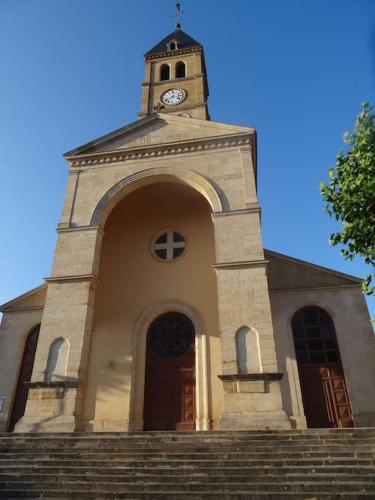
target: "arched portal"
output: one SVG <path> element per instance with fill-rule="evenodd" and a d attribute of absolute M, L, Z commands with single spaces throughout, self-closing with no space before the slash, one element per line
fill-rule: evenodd
<path fill-rule="evenodd" d="M 119 202 L 133 192 L 143 187 L 160 183 L 173 183 L 174 185 L 181 184 L 191 187 L 196 192 L 201 194 L 206 200 L 214 213 L 221 212 L 229 205 L 223 193 L 218 191 L 217 187 L 213 186 L 211 182 L 201 175 L 189 170 L 182 171 L 175 167 L 164 167 L 162 168 L 154 168 L 138 172 L 121 180 L 109 189 L 101 199 L 97 205 L 91 217 L 90 225 L 98 225 L 105 226 L 107 219 Z"/>
<path fill-rule="evenodd" d="M 352 427 L 353 423 L 349 399 L 335 331 L 331 317 L 322 308 L 311 306 L 303 308 L 296 312 L 292 319 L 292 327 L 294 343 L 298 366 L 304 408 L 308 426 L 313 428 L 320 427 Z"/>
<path fill-rule="evenodd" d="M 13 431 L 16 424 L 25 413 L 26 404 L 28 396 L 28 386 L 25 384 L 31 380 L 35 356 L 39 334 L 40 329 L 40 325 L 36 325 L 29 334 L 26 340 L 23 353 L 16 391 L 13 404 L 12 412 L 9 425 L 9 431 Z"/>
<path fill-rule="evenodd" d="M 155 319 L 148 330 L 147 339 L 145 383 L 144 410 L 144 430 L 195 430 L 195 333 L 193 323 L 184 314 L 173 312 L 164 314 Z"/>
<path fill-rule="evenodd" d="M 195 359 L 191 367 L 196 367 L 196 394 L 193 402 L 196 408 L 195 422 L 188 424 L 198 430 L 208 430 L 213 418 L 219 418 L 219 402 L 212 417 L 211 394 L 215 393 L 216 401 L 220 398 L 222 389 L 216 371 L 211 369 L 211 364 L 220 365 L 220 343 L 217 313 L 216 276 L 213 270 L 215 259 L 215 240 L 211 206 L 204 195 L 187 183 L 171 181 L 171 177 L 149 177 L 147 184 L 125 194 L 105 218 L 103 243 L 101 250 L 96 297 L 93 313 L 93 322 L 83 416 L 84 427 L 93 430 L 144 430 L 144 405 L 147 347 L 147 334 L 152 323 L 161 315 L 171 312 L 186 316 L 194 324 L 195 346 Z"/>

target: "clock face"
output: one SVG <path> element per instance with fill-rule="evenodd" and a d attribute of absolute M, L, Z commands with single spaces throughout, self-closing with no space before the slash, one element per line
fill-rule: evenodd
<path fill-rule="evenodd" d="M 176 105 L 182 102 L 185 98 L 185 92 L 181 89 L 171 89 L 162 94 L 161 99 L 164 104 L 169 105 Z"/>

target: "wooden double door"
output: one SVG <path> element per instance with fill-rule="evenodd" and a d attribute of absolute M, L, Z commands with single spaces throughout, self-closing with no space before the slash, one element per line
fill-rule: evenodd
<path fill-rule="evenodd" d="M 179 313 L 168 313 L 160 316 L 152 323 L 148 331 L 147 340 L 145 382 L 144 405 L 144 430 L 195 430 L 195 333 L 193 324 L 187 317 Z"/>
<path fill-rule="evenodd" d="M 332 363 L 328 364 L 311 365 L 305 364 L 299 367 L 300 378 L 303 400 L 308 426 L 312 428 L 321 427 L 336 427 L 340 428 L 353 427 L 353 423 L 350 404 L 344 376 L 341 363 Z"/>
<path fill-rule="evenodd" d="M 334 326 L 331 318 L 323 309 L 310 306 L 299 310 L 292 319 L 292 326 L 295 350 L 297 359 L 304 409 L 308 427 L 314 428 L 345 427 L 353 427 L 352 412 Z"/>

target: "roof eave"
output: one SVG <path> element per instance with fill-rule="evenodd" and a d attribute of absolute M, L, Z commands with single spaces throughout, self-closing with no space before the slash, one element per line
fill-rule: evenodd
<path fill-rule="evenodd" d="M 333 275 L 353 282 L 353 285 L 361 285 L 363 279 L 355 276 L 344 273 L 322 266 L 303 260 L 283 254 L 266 249 L 263 250 L 272 256 L 281 260 L 288 261 L 304 267 L 307 267 L 323 273 Z"/>
<path fill-rule="evenodd" d="M 0 312 L 4 313 L 5 312 L 9 310 L 15 310 L 16 308 L 14 307 L 19 301 L 24 299 L 36 293 L 46 287 L 47 287 L 47 283 L 44 283 L 24 293 L 5 303 L 0 305 Z"/>
<path fill-rule="evenodd" d="M 148 60 L 167 57 L 174 57 L 177 55 L 182 55 L 188 53 L 199 52 L 203 52 L 203 46 L 195 46 L 197 47 L 192 47 L 184 49 L 182 48 L 177 50 L 156 52 L 148 53 L 144 54 L 144 57 L 146 61 Z"/>

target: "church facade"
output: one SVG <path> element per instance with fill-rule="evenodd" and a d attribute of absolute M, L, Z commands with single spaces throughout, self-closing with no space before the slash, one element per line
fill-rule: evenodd
<path fill-rule="evenodd" d="M 211 122 L 208 110 L 208 86 L 203 46 L 178 28 L 146 54 L 141 110 L 137 121 L 65 154 L 70 170 L 52 272 L 45 284 L 1 306 L 3 317 L 0 332 L 0 430 L 17 432 L 260 429 L 375 426 L 375 340 L 358 278 L 263 249 L 256 184 L 256 133 L 254 128 Z"/>

